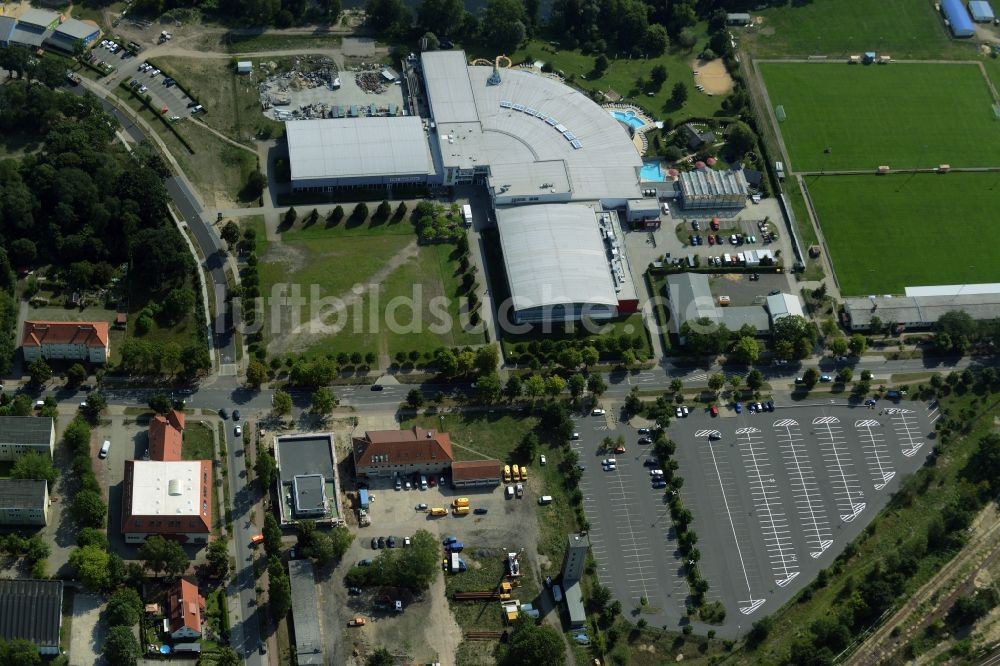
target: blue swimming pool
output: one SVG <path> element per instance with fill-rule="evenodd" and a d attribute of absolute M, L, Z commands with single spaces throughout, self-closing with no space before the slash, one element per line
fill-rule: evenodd
<path fill-rule="evenodd" d="M 642 165 L 640 172 L 640 180 L 643 182 L 664 182 L 666 179 L 666 175 L 662 167 L 662 163 L 658 161 L 647 161 Z"/>
<path fill-rule="evenodd" d="M 636 116 L 635 112 L 630 110 L 631 111 L 611 111 L 610 114 L 617 120 L 635 129 L 643 127 L 647 122 Z"/>

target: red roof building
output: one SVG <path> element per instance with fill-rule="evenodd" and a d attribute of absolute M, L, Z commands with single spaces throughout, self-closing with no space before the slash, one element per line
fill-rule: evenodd
<path fill-rule="evenodd" d="M 353 437 L 353 452 L 357 474 L 364 476 L 385 476 L 404 475 L 416 473 L 433 474 L 441 473 L 449 468 L 454 458 L 449 434 L 415 427 L 409 430 L 366 431 L 364 437 Z"/>
<path fill-rule="evenodd" d="M 200 594 L 197 586 L 181 578 L 170 589 L 168 594 L 169 624 L 170 635 L 174 639 L 199 639 L 202 634 L 202 614 L 205 609 L 205 600 Z"/>
<path fill-rule="evenodd" d="M 495 486 L 501 483 L 503 464 L 498 460 L 480 460 L 453 462 L 451 467 L 452 477 L 452 485 L 457 488 L 483 486 Z"/>
<path fill-rule="evenodd" d="M 182 411 L 173 410 L 167 414 L 154 416 L 150 423 L 149 432 L 149 459 L 157 461 L 182 461 L 182 442 L 185 419 Z"/>
<path fill-rule="evenodd" d="M 109 324 L 105 322 L 42 321 L 25 321 L 22 340 L 22 348 L 25 360 L 30 363 L 38 358 L 62 360 L 78 360 L 93 363 L 106 363 L 110 355 L 109 336 Z"/>
<path fill-rule="evenodd" d="M 207 543 L 212 524 L 212 462 L 207 460 L 197 461 L 156 461 L 126 460 L 122 501 L 122 530 L 126 543 L 135 544 L 143 543 L 147 537 L 156 534 L 185 543 Z"/>

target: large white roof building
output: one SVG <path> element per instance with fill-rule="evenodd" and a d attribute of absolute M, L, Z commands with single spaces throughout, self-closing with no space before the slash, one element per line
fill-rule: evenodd
<path fill-rule="evenodd" d="M 126 460 L 125 465 L 122 520 L 122 530 L 127 543 L 141 543 L 151 534 L 168 535 L 194 543 L 205 543 L 212 526 L 212 461 L 156 461 Z"/>

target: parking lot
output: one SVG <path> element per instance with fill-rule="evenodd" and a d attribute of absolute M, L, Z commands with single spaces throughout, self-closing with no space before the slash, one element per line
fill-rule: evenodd
<path fill-rule="evenodd" d="M 662 490 L 652 488 L 647 468 L 642 465 L 651 447 L 637 444 L 639 436 L 635 428 L 615 421 L 614 415 L 602 415 L 577 418 L 576 427 L 580 437 L 571 443 L 584 467 L 580 484 L 587 518 L 591 525 L 590 538 L 601 584 L 612 590 L 614 597 L 621 601 L 626 613 L 638 607 L 643 596 L 649 603 L 643 614 L 651 623 L 676 625 L 684 614 L 684 603 L 688 593 L 688 585 L 683 572 L 682 563 L 676 555 L 677 543 L 672 530 L 672 522 Z M 615 438 L 624 437 L 626 452 L 621 454 L 600 450 L 604 437 Z M 600 462 L 614 457 L 616 469 L 606 471 Z"/>
<path fill-rule="evenodd" d="M 140 94 L 150 94 L 152 105 L 158 109 L 167 108 L 165 115 L 182 119 L 190 115 L 188 104 L 193 101 L 176 85 L 168 87 L 165 83 L 166 77 L 162 73 L 152 76 L 152 70 L 140 71 L 139 67 L 146 62 L 142 55 L 126 57 L 127 51 L 123 51 L 116 55 L 98 43 L 93 51 L 96 58 L 103 60 L 116 67 L 117 71 L 106 80 L 109 85 L 117 83 L 129 77 L 148 89 Z"/>
<path fill-rule="evenodd" d="M 777 407 L 773 412 L 737 414 L 726 407 L 717 419 L 699 409 L 688 418 L 675 421 L 669 433 L 677 445 L 678 471 L 685 480 L 680 494 L 695 517 L 692 526 L 699 538 L 702 574 L 712 586 L 708 599 L 720 598 L 727 611 L 725 634 L 744 633 L 753 621 L 778 609 L 834 558 L 884 506 L 903 478 L 920 467 L 930 447 L 925 437 L 931 430 L 927 409 L 922 403 L 881 403 L 871 408 L 829 402 Z"/>

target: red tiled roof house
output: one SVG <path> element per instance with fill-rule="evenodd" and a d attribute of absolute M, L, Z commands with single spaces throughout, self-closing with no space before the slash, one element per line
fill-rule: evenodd
<path fill-rule="evenodd" d="M 156 461 L 182 461 L 182 446 L 183 432 L 185 425 L 185 418 L 182 411 L 173 410 L 165 415 L 157 415 L 153 417 L 150 423 L 148 435 L 149 439 L 149 459 Z"/>
<path fill-rule="evenodd" d="M 22 342 L 22 349 L 25 361 L 30 363 L 38 358 L 61 360 L 76 360 L 94 363 L 106 363 L 110 356 L 109 333 L 109 324 L 105 322 L 91 322 L 25 321 Z"/>
<path fill-rule="evenodd" d="M 415 427 L 410 430 L 398 430 L 366 431 L 363 437 L 354 437 L 352 443 L 356 472 L 359 476 L 382 477 L 419 473 L 428 474 L 439 474 L 449 469 L 454 459 L 449 434 Z"/>
<path fill-rule="evenodd" d="M 174 640 L 181 639 L 199 639 L 202 634 L 202 614 L 205 609 L 205 601 L 197 586 L 181 578 L 170 589 L 168 596 L 169 620 L 169 629 L 170 635 Z"/>

